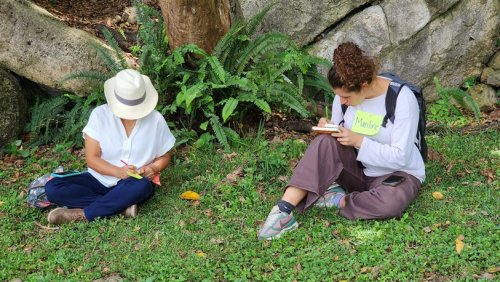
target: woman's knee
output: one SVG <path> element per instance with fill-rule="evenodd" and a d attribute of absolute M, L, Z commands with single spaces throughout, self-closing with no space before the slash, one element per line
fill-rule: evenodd
<path fill-rule="evenodd" d="M 53 178 L 45 184 L 44 189 L 45 187 L 45 192 L 48 200 L 55 203 L 59 202 L 59 191 L 64 184 L 59 178 Z"/>
<path fill-rule="evenodd" d="M 129 193 L 135 197 L 140 199 L 146 197 L 147 197 L 152 194 L 153 190 L 153 187 L 151 183 L 148 179 L 144 178 L 137 180 L 136 179 L 132 180 L 125 184 L 128 186 L 128 193 Z"/>

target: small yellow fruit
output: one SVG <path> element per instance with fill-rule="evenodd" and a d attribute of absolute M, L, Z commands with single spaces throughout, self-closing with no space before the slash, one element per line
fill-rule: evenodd
<path fill-rule="evenodd" d="M 200 195 L 198 193 L 191 191 L 186 191 L 180 195 L 180 198 L 186 200 L 198 200 L 200 199 Z"/>
<path fill-rule="evenodd" d="M 433 198 L 439 200 L 440 200 L 444 199 L 444 195 L 440 192 L 433 192 L 432 195 Z"/>

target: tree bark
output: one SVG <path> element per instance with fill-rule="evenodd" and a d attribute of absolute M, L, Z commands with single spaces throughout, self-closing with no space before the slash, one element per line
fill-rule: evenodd
<path fill-rule="evenodd" d="M 220 39 L 230 29 L 230 7 L 229 0 L 160 0 L 159 2 L 169 38 L 169 48 L 172 50 L 183 44 L 189 43 L 193 43 L 197 45 L 202 49 L 210 53 Z"/>

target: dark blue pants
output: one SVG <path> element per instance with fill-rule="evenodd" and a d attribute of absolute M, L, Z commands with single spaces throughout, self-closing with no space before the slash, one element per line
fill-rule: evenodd
<path fill-rule="evenodd" d="M 83 208 L 86 219 L 92 221 L 98 218 L 105 218 L 122 212 L 127 208 L 132 205 L 144 202 L 153 196 L 154 190 L 151 182 L 145 178 L 139 180 L 131 177 L 119 181 L 116 186 L 106 187 L 103 185 L 89 173 L 84 173 L 79 175 L 62 178 L 54 178 L 45 185 L 46 194 L 49 201 L 62 206 L 66 206 L 70 208 Z"/>

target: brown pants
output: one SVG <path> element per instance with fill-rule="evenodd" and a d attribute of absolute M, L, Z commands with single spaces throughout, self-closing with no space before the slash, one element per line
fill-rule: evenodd
<path fill-rule="evenodd" d="M 405 209 L 416 199 L 421 183 L 417 178 L 404 172 L 398 171 L 391 174 L 377 177 L 371 177 L 365 176 L 359 162 L 356 161 L 356 155 L 353 148 L 341 145 L 336 139 L 327 134 L 320 134 L 311 143 L 295 169 L 287 187 L 292 186 L 308 191 L 306 196 L 296 207 L 301 213 L 311 207 L 326 191 L 333 182 L 337 182 L 347 191 L 345 208 L 340 210 L 340 215 L 349 219 L 379 219 L 400 217 Z M 406 179 L 395 187 L 383 185 L 382 181 L 391 175 L 400 175 Z"/>

